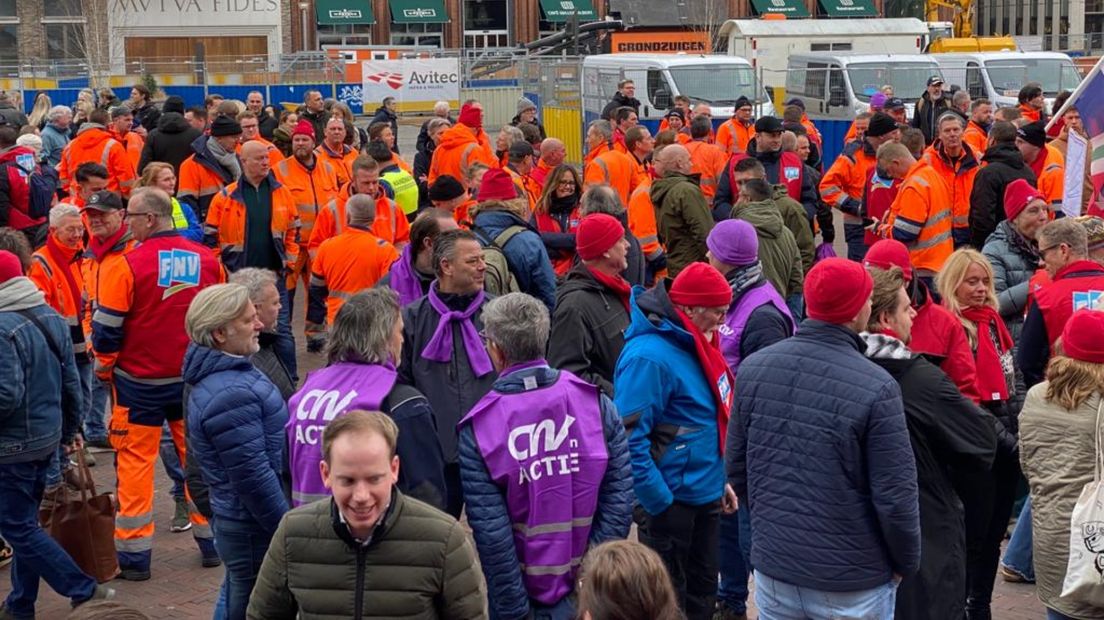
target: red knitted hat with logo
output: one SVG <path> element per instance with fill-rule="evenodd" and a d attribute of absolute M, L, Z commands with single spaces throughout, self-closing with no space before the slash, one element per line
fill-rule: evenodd
<path fill-rule="evenodd" d="M 684 306 L 714 308 L 730 305 L 733 297 L 731 286 L 719 271 L 707 263 L 695 262 L 681 271 L 675 279 L 669 291 L 669 296 L 672 302 Z"/>
<path fill-rule="evenodd" d="M 292 138 L 296 135 L 304 135 L 309 136 L 312 140 L 315 139 L 315 133 L 314 128 L 310 121 L 301 118 L 296 125 L 292 133 Z"/>
<path fill-rule="evenodd" d="M 1037 189 L 1033 187 L 1024 179 L 1016 179 L 1007 185 L 1003 196 L 1005 214 L 1008 220 L 1013 220 L 1024 211 L 1031 202 L 1037 199 L 1045 200 L 1045 198 Z"/>
<path fill-rule="evenodd" d="M 1062 333 L 1062 346 L 1065 356 L 1080 361 L 1092 363 L 1104 364 L 1104 312 L 1090 309 L 1081 309 L 1074 313 L 1067 322 Z"/>

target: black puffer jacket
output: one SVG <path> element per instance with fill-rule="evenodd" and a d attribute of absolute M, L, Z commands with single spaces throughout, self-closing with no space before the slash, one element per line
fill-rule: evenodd
<path fill-rule="evenodd" d="M 273 139 L 273 134 L 275 130 L 279 125 L 278 119 L 270 115 L 262 110 L 262 112 L 258 117 L 259 131 L 260 129 L 261 136 L 270 141 Z"/>
<path fill-rule="evenodd" d="M 910 123 L 912 127 L 920 129 L 924 135 L 926 144 L 930 145 L 934 140 L 937 119 L 946 111 L 950 111 L 949 98 L 946 93 L 937 101 L 932 102 L 928 93 L 926 91 L 916 104 L 913 118 Z"/>
<path fill-rule="evenodd" d="M 1014 180 L 1023 178 L 1033 186 L 1037 185 L 1034 172 L 1026 165 L 1020 152 L 1014 144 L 995 144 L 988 149 L 982 158 L 986 165 L 979 170 L 975 178 L 970 198 L 970 243 L 977 249 L 983 248 L 989 236 L 995 231 L 998 224 L 1006 219 L 1003 202 L 1005 187 Z"/>
<path fill-rule="evenodd" d="M 380 106 L 375 112 L 374 116 L 369 123 L 369 126 L 378 122 L 389 122 L 395 139 L 396 140 L 392 149 L 397 155 L 399 152 L 398 127 L 397 119 L 397 115 L 383 106 Z"/>
<path fill-rule="evenodd" d="M 162 113 L 157 128 L 150 132 L 142 151 L 137 172 L 140 174 L 147 164 L 155 161 L 169 163 L 179 176 L 180 164 L 192 154 L 191 144 L 201 135 L 201 131 L 193 127 L 187 122 L 181 114 L 174 112 Z"/>
<path fill-rule="evenodd" d="M 613 291 L 597 281 L 586 266 L 579 262 L 568 273 L 565 281 L 557 292 L 556 305 L 552 318 L 547 360 L 552 367 L 569 371 L 586 381 L 595 385 L 612 399 L 614 393 L 613 378 L 618 358 L 624 345 L 624 333 L 630 323 L 630 316 L 626 307 Z"/>
<path fill-rule="evenodd" d="M 637 98 L 627 98 L 617 91 L 613 96 L 610 102 L 606 105 L 601 114 L 601 119 L 607 120 L 611 120 L 612 113 L 619 107 L 632 107 L 639 115 L 641 103 Z"/>
<path fill-rule="evenodd" d="M 148 103 L 134 112 L 134 123 L 143 127 L 149 132 L 151 132 L 158 127 L 158 122 L 162 115 L 161 110 L 151 103 Z"/>

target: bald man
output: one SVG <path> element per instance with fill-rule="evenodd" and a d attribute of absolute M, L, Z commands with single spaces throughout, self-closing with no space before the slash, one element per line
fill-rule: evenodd
<path fill-rule="evenodd" d="M 650 197 L 655 208 L 660 239 L 667 248 L 669 276 L 673 278 L 684 268 L 694 262 L 706 260 L 706 239 L 714 223 L 708 204 L 701 190 L 699 178 L 691 175 L 692 164 L 689 152 L 682 145 L 669 145 L 654 154 L 654 166 L 657 177 L 650 190 Z"/>
<path fill-rule="evenodd" d="M 548 138 L 543 140 L 540 146 L 540 157 L 536 165 L 528 175 L 543 187 L 548 176 L 554 169 L 565 161 L 566 155 L 566 149 L 564 144 L 561 140 L 554 138 Z"/>

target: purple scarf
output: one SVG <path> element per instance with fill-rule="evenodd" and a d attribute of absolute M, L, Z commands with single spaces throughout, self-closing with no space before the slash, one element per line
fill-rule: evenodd
<path fill-rule="evenodd" d="M 480 290 L 467 309 L 462 312 L 451 310 L 437 295 L 436 287 L 431 286 L 427 297 L 430 304 L 440 315 L 439 323 L 432 337 L 421 353 L 424 358 L 439 362 L 450 362 L 452 353 L 452 322 L 461 321 L 461 335 L 468 358 L 476 377 L 485 376 L 493 370 L 490 358 L 470 318 L 480 309 L 485 297 L 484 291 Z"/>
<path fill-rule="evenodd" d="M 403 250 L 401 256 L 391 267 L 389 285 L 397 294 L 400 307 L 404 307 L 420 298 L 424 295 L 420 278 L 418 276 L 413 265 L 414 258 L 411 251 L 412 246 L 408 244 Z"/>

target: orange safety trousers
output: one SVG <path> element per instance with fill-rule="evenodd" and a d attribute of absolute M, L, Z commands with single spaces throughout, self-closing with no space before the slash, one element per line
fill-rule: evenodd
<path fill-rule="evenodd" d="M 116 452 L 115 461 L 117 482 L 116 501 L 118 506 L 115 529 L 115 544 L 121 568 L 148 571 L 152 555 L 152 545 L 155 528 L 153 516 L 155 467 L 162 437 L 162 425 L 137 424 L 130 421 L 129 409 L 118 404 L 115 396 L 109 428 L 109 442 Z M 205 556 L 214 552 L 212 532 L 207 519 L 199 513 L 185 484 L 185 492 L 193 536 Z M 174 444 L 183 469 L 186 456 L 184 419 L 168 421 Z"/>

